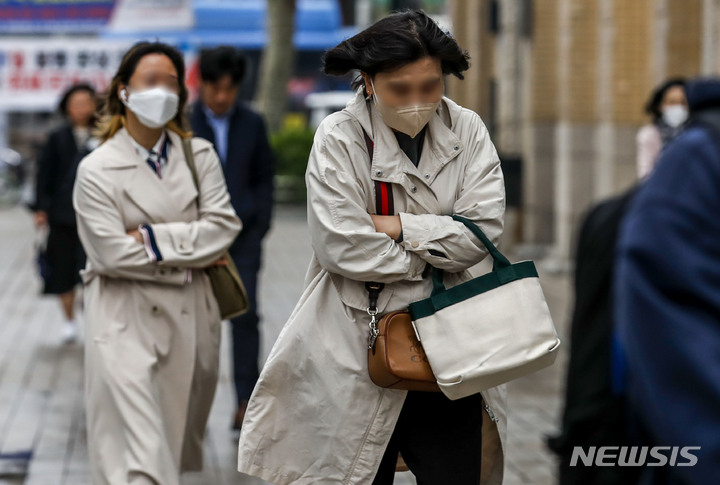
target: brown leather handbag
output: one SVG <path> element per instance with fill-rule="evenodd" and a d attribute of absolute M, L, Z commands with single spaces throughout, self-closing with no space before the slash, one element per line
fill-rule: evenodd
<path fill-rule="evenodd" d="M 368 366 L 370 378 L 376 385 L 385 388 L 421 391 L 440 391 L 421 343 L 417 339 L 409 313 L 405 311 L 396 311 L 383 316 L 377 324 L 377 334 L 368 349 Z"/>

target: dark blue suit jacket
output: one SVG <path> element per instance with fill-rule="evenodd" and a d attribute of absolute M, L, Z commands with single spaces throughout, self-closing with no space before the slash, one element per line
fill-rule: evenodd
<path fill-rule="evenodd" d="M 626 393 L 644 445 L 700 446 L 702 450 L 693 450 L 699 461 L 693 467 L 647 467 L 643 471 L 648 484 L 696 484 L 719 483 L 720 477 L 720 81 L 704 81 L 688 87 L 688 99 L 694 123 L 665 149 L 655 169 L 631 205 L 623 224 L 617 252 L 615 282 L 615 322 L 626 360 Z"/>
<path fill-rule="evenodd" d="M 261 259 L 261 243 L 270 226 L 273 208 L 274 174 L 274 160 L 264 122 L 259 115 L 238 102 L 230 119 L 227 148 L 227 160 L 223 170 L 233 206 L 243 225 L 242 231 L 230 249 L 230 253 L 238 266 L 249 268 L 259 268 Z M 193 106 L 190 121 L 194 135 L 215 143 L 214 131 L 208 121 L 200 101 Z"/>

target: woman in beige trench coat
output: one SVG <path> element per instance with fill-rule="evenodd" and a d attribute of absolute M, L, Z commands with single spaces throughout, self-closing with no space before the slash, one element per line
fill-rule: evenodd
<path fill-rule="evenodd" d="M 443 96 L 445 73 L 459 76 L 468 68 L 468 56 L 422 12 L 407 11 L 389 16 L 325 54 L 325 73 L 342 74 L 357 68 L 363 76 L 354 82 L 358 93 L 345 109 L 326 118 L 317 130 L 307 169 L 308 221 L 314 252 L 302 297 L 282 331 L 264 367 L 245 416 L 239 446 L 239 471 L 282 485 L 353 484 L 391 484 L 399 451 L 422 485 L 501 484 L 505 432 L 505 389 L 495 388 L 459 401 L 450 401 L 439 393 L 421 393 L 379 388 L 370 381 L 367 368 L 368 296 L 364 282 L 372 281 L 385 283 L 377 304 L 380 314 L 407 308 L 409 303 L 428 297 L 433 285 L 424 274 L 428 264 L 445 270 L 447 286 L 470 278 L 466 270 L 487 256 L 482 243 L 449 215 L 458 214 L 475 221 L 492 240 L 497 241 L 502 232 L 505 203 L 503 178 L 497 153 L 479 116 Z M 377 216 L 375 183 L 389 182 L 394 199 L 395 216 Z M 371 161 L 363 130 L 375 145 Z"/>
<path fill-rule="evenodd" d="M 221 315 L 203 267 L 224 263 L 221 257 L 240 229 L 240 223 L 231 206 L 218 158 L 210 144 L 197 138 L 191 141 L 200 184 L 199 195 L 182 152 L 181 112 L 187 98 L 182 55 L 172 47 L 158 43 L 141 43 L 133 47 L 125 56 L 109 90 L 102 145 L 80 162 L 74 193 L 79 234 L 89 260 L 82 276 L 86 287 L 86 402 L 90 465 L 93 485 L 180 485 L 179 473 L 202 468 L 202 441 L 217 381 Z"/>

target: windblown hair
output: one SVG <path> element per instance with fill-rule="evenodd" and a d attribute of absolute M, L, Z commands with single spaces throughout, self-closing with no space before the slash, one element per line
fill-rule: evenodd
<path fill-rule="evenodd" d="M 421 10 L 405 10 L 390 15 L 380 20 L 365 30 L 348 39 L 326 52 L 323 59 L 325 73 L 331 75 L 343 75 L 356 69 L 372 77 L 379 72 L 391 72 L 427 56 L 438 58 L 441 62 L 443 75 L 451 74 L 464 80 L 463 72 L 469 68 L 469 54 L 461 48 L 452 36 L 441 29 L 436 22 L 429 17 Z M 352 82 L 353 91 L 365 84 L 359 75 Z"/>

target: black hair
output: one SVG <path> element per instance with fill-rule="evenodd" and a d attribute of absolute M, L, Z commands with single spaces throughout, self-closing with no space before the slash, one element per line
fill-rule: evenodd
<path fill-rule="evenodd" d="M 326 52 L 323 58 L 325 73 L 331 75 L 343 75 L 356 69 L 372 77 L 379 72 L 391 72 L 427 56 L 438 58 L 441 62 L 443 74 L 451 74 L 464 80 L 463 72 L 469 68 L 469 54 L 461 48 L 452 36 L 440 28 L 437 23 L 420 10 L 404 10 L 385 17 L 363 31 L 348 39 Z M 362 77 L 358 75 L 352 83 L 353 91 L 364 85 Z"/>
<path fill-rule="evenodd" d="M 664 97 L 668 90 L 674 87 L 681 87 L 684 91 L 686 87 L 686 82 L 684 78 L 677 77 L 679 78 L 672 78 L 667 80 L 654 90 L 646 104 L 645 108 L 645 112 L 649 115 L 656 121 L 662 117 L 662 112 L 661 108 Z"/>
<path fill-rule="evenodd" d="M 234 85 L 238 85 L 242 82 L 246 69 L 246 59 L 243 53 L 239 49 L 229 46 L 219 46 L 209 49 L 202 49 L 200 56 L 200 74 L 202 81 L 209 82 L 216 82 L 226 76 L 230 76 Z"/>
<path fill-rule="evenodd" d="M 84 83 L 78 83 L 71 86 L 64 92 L 59 103 L 58 108 L 59 111 L 62 115 L 67 116 L 67 106 L 71 97 L 78 92 L 87 92 L 94 99 L 96 95 L 96 90 L 88 83 L 82 82 Z"/>

